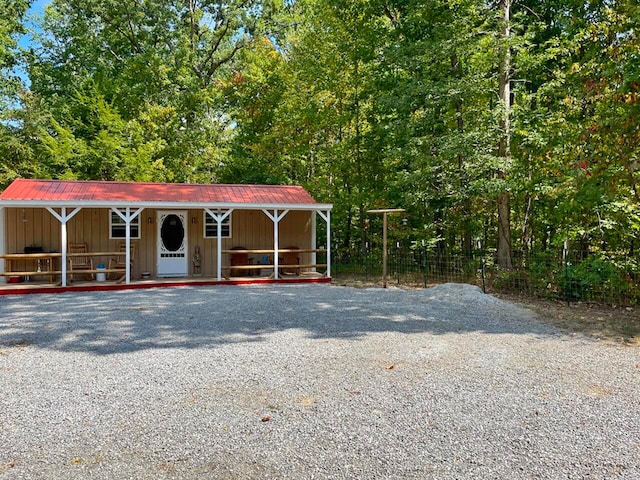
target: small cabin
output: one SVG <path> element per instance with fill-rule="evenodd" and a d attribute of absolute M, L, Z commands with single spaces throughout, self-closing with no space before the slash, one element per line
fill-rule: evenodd
<path fill-rule="evenodd" d="M 166 278 L 208 278 L 219 281 L 237 278 L 270 278 L 318 276 L 330 279 L 330 212 L 333 205 L 317 203 L 301 186 L 141 183 L 131 182 L 16 179 L 0 195 L 0 281 L 54 283 L 63 287 L 77 280 L 129 283 L 133 281 Z"/>

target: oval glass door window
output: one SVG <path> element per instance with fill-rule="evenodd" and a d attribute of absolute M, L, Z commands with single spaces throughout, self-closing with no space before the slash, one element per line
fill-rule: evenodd
<path fill-rule="evenodd" d="M 183 243 L 185 231 L 181 220 L 177 215 L 169 214 L 163 221 L 161 229 L 161 237 L 163 244 L 168 251 L 174 252 L 179 250 Z"/>

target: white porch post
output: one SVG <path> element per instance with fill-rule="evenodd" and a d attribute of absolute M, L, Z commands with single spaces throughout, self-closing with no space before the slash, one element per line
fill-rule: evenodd
<path fill-rule="evenodd" d="M 217 257 L 216 260 L 217 276 L 217 280 L 220 281 L 222 280 L 222 221 L 218 215 L 212 216 L 216 221 L 216 227 L 217 249 L 216 253 Z"/>
<path fill-rule="evenodd" d="M 278 270 L 279 264 L 278 252 L 279 250 L 279 223 L 287 214 L 290 210 L 286 210 L 279 214 L 277 209 L 274 209 L 273 214 L 264 208 L 263 211 L 272 221 L 274 225 L 274 278 L 278 280 L 279 276 Z"/>
<path fill-rule="evenodd" d="M 77 214 L 81 209 L 81 207 L 76 207 L 68 216 L 66 207 L 61 207 L 59 215 L 52 207 L 46 207 L 50 214 L 54 216 L 59 221 L 61 225 L 61 284 L 63 287 L 67 285 L 67 222 Z"/>
<path fill-rule="evenodd" d="M 329 209 L 327 212 L 326 225 L 327 223 L 326 233 L 327 251 L 326 255 L 327 265 L 327 277 L 331 278 L 331 248 L 330 244 L 331 232 L 331 224 L 330 222 L 331 212 Z"/>
<path fill-rule="evenodd" d="M 222 280 L 222 222 L 232 213 L 233 209 L 229 209 L 223 213 L 219 212 L 215 212 L 208 208 L 205 208 L 206 213 L 210 215 L 216 222 L 217 230 L 217 280 L 220 281 Z"/>
<path fill-rule="evenodd" d="M 126 207 L 125 240 L 125 285 L 130 283 L 130 248 L 131 244 L 130 233 L 130 207 Z"/>
<path fill-rule="evenodd" d="M 61 226 L 61 278 L 61 285 L 66 287 L 67 283 L 67 248 L 68 234 L 67 229 L 66 208 L 62 206 L 61 211 L 61 216 L 60 220 Z"/>
<path fill-rule="evenodd" d="M 326 215 L 323 211 L 318 211 L 318 213 L 326 222 L 327 227 L 326 228 L 326 255 L 327 267 L 326 276 L 331 278 L 331 253 L 330 240 L 331 236 L 330 221 L 330 215 L 331 211 L 327 209 Z"/>
<path fill-rule="evenodd" d="M 115 212 L 125 223 L 125 284 L 130 284 L 131 276 L 131 253 L 130 249 L 131 245 L 131 238 L 130 231 L 131 223 L 143 210 L 143 208 L 138 208 L 135 212 L 131 213 L 131 207 L 126 207 L 124 213 L 118 209 L 112 207 L 111 211 Z"/>
<path fill-rule="evenodd" d="M 311 217 L 311 248 L 316 251 L 317 247 L 317 234 L 316 230 L 317 226 L 317 215 L 316 211 L 313 211 Z M 311 264 L 316 265 L 317 263 L 317 254 L 315 251 L 311 253 Z M 313 267 L 313 271 L 317 271 L 317 267 Z"/>
<path fill-rule="evenodd" d="M 6 245 L 5 222 L 5 211 L 4 207 L 0 207 L 0 254 L 6 254 Z M 5 273 L 5 262 L 3 258 L 0 258 L 0 271 Z M 1 283 L 5 283 L 7 280 L 5 276 L 2 276 L 0 282 Z"/>

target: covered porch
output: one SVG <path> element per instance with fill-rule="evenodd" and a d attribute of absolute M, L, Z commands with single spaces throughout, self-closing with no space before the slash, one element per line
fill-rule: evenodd
<path fill-rule="evenodd" d="M 318 204 L 302 187 L 286 186 L 160 184 L 118 182 L 90 182 L 43 180 L 16 180 L 0 196 L 0 289 L 8 292 L 46 288 L 121 288 L 131 285 L 190 283 L 225 283 L 330 279 L 330 205 Z"/>
<path fill-rule="evenodd" d="M 113 290 L 127 290 L 178 287 L 213 286 L 220 285 L 260 285 L 286 283 L 306 284 L 311 283 L 332 283 L 330 278 L 321 273 L 311 273 L 298 276 L 288 276 L 277 278 L 248 276 L 244 277 L 232 277 L 218 281 L 215 277 L 204 277 L 132 279 L 128 284 L 122 283 L 109 279 L 103 282 L 85 279 L 76 281 L 63 287 L 60 282 L 56 283 L 51 283 L 44 281 L 33 281 L 17 283 L 0 283 L 0 296 L 7 295 L 76 292 L 106 291 Z"/>

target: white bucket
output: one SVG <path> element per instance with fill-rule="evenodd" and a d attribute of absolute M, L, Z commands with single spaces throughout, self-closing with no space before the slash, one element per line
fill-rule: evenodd
<path fill-rule="evenodd" d="M 102 282 L 106 281 L 106 272 L 104 273 L 97 273 L 96 275 L 96 279 L 98 282 Z M 98 267 L 97 270 L 102 270 L 106 268 L 104 268 Z"/>

